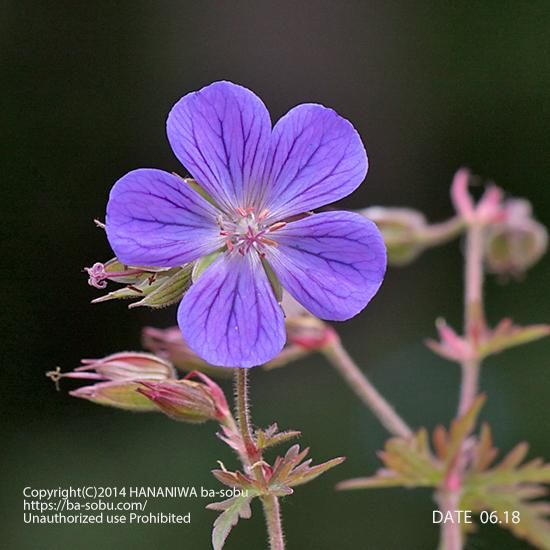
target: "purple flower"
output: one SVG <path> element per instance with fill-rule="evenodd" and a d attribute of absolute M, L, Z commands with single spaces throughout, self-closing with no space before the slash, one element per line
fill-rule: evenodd
<path fill-rule="evenodd" d="M 353 192 L 365 178 L 368 164 L 363 142 L 351 124 L 330 109 L 316 104 L 303 104 L 292 109 L 272 128 L 267 108 L 257 96 L 245 88 L 228 82 L 217 82 L 183 97 L 172 109 L 167 120 L 167 134 L 174 153 L 205 192 L 201 194 L 177 176 L 155 169 L 138 169 L 123 176 L 111 190 L 106 219 L 107 237 L 120 262 L 132 266 L 174 267 L 214 253 L 219 254 L 183 297 L 178 312 L 178 323 L 189 346 L 212 365 L 250 367 L 270 361 L 282 348 L 285 341 L 284 317 L 275 295 L 270 277 L 273 273 L 285 289 L 314 315 L 327 320 L 345 320 L 359 313 L 379 289 L 387 266 L 384 242 L 375 225 L 358 214 L 341 211 L 310 214 L 311 210 L 338 200 Z"/>

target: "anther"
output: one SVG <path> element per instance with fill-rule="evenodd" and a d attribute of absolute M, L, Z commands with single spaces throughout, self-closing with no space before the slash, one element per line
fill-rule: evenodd
<path fill-rule="evenodd" d="M 270 226 L 268 230 L 271 232 L 276 231 L 286 226 L 287 224 L 287 222 L 278 222 Z"/>

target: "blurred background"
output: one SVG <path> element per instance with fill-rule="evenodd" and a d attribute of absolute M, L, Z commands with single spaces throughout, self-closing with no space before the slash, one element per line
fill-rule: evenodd
<path fill-rule="evenodd" d="M 193 512 L 192 526 L 26 526 L 22 520 L 22 489 L 26 486 L 45 487 L 95 485 L 218 485 L 209 474 L 219 460 L 236 467 L 234 456 L 214 437 L 215 425 L 180 425 L 160 415 L 139 415 L 98 407 L 57 392 L 44 373 L 59 364 L 66 371 L 83 358 L 139 348 L 142 325 L 170 326 L 176 311 L 127 310 L 123 302 L 89 305 L 98 292 L 87 285 L 83 267 L 111 256 L 104 234 L 91 223 L 94 216 L 103 219 L 109 188 L 123 173 L 140 166 L 182 171 L 165 138 L 165 118 L 173 103 L 183 95 L 221 78 L 251 87 L 266 103 L 274 120 L 300 102 L 321 102 L 353 121 L 365 141 L 371 164 L 366 184 L 340 205 L 346 208 L 385 205 L 415 207 L 435 222 L 452 214 L 447 190 L 453 173 L 461 164 L 533 203 L 539 220 L 550 226 L 550 6 L 549 2 L 209 1 L 30 2 L 2 1 L 0 52 L 2 98 L 3 248 L 1 425 L 2 429 L 2 547 L 10 549 L 117 549 L 174 548 L 208 550 L 214 513 L 203 509 L 208 500 L 164 501 L 154 511 Z M 349 460 L 282 502 L 288 549 L 425 550 L 436 546 L 438 531 L 431 523 L 432 501 L 430 491 L 384 490 L 338 493 L 332 489 L 338 480 L 372 473 L 379 465 L 376 455 L 387 435 L 322 358 L 313 358 L 275 372 L 252 372 L 253 415 L 257 426 L 277 421 L 281 427 L 300 429 L 317 462 L 344 454 Z M 456 327 L 461 324 L 462 263 L 458 241 L 425 254 L 409 267 L 390 270 L 380 294 L 358 318 L 336 327 L 346 345 L 377 386 L 412 425 L 432 427 L 453 417 L 457 397 L 458 367 L 429 353 L 422 340 L 434 334 L 434 318 L 443 316 Z M 531 443 L 530 456 L 550 456 L 548 409 L 550 342 L 542 341 L 487 361 L 482 374 L 482 388 L 490 395 L 482 415 L 493 424 L 497 446 L 505 451 L 524 438 Z M 518 323 L 550 322 L 549 278 L 550 258 L 545 258 L 521 282 L 502 285 L 490 277 L 487 286 L 487 309 L 490 322 L 511 314 Z M 226 548 L 264 548 L 264 523 L 258 507 L 251 520 L 241 522 L 230 536 Z M 494 528 L 484 527 L 468 542 L 471 549 L 520 549 L 529 547 Z"/>

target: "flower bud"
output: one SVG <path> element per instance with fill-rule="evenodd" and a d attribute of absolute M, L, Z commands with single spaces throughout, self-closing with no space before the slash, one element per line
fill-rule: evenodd
<path fill-rule="evenodd" d="M 138 392 L 140 384 L 129 380 L 124 381 L 110 382 L 102 382 L 87 386 L 84 386 L 76 390 L 69 392 L 70 396 L 86 399 L 94 403 L 121 409 L 137 412 L 154 412 L 158 410 L 154 404 Z"/>
<path fill-rule="evenodd" d="M 370 207 L 360 211 L 361 214 L 368 218 L 376 224 L 383 236 L 387 249 L 389 263 L 397 266 L 409 264 L 424 250 L 425 246 L 421 236 L 427 225 L 425 217 L 419 212 L 412 209 L 400 208 Z"/>
<path fill-rule="evenodd" d="M 525 199 L 510 199 L 504 202 L 504 220 L 488 227 L 485 242 L 485 262 L 488 271 L 501 275 L 517 277 L 522 274 L 539 260 L 544 254 L 547 248 L 548 236 L 546 228 L 533 218 L 531 204 Z"/>
<path fill-rule="evenodd" d="M 204 382 L 191 381 L 187 378 L 182 380 L 157 382 L 147 381 L 142 381 L 141 386 L 137 391 L 150 400 L 165 414 L 175 420 L 193 423 L 200 423 L 210 420 L 217 420 L 222 421 L 230 414 L 226 399 L 220 387 L 204 375 L 196 373 Z"/>
<path fill-rule="evenodd" d="M 173 367 L 166 361 L 151 354 L 134 352 L 123 352 L 110 355 L 102 359 L 82 360 L 82 365 L 70 372 L 62 373 L 58 370 L 46 373 L 57 385 L 61 378 L 69 378 L 94 381 L 94 383 L 69 392 L 72 396 L 86 399 L 96 403 L 134 411 L 151 411 L 156 409 L 147 399 L 136 391 L 139 386 L 139 381 L 146 380 L 160 381 L 164 380 L 175 379 L 175 373 Z"/>
<path fill-rule="evenodd" d="M 166 359 L 179 369 L 188 372 L 192 370 L 198 370 L 209 374 L 210 375 L 226 378 L 232 374 L 233 369 L 213 366 L 207 363 L 194 352 L 189 347 L 183 337 L 180 329 L 177 325 L 166 329 L 160 329 L 152 327 L 145 327 L 142 331 L 142 343 L 143 347 L 158 356 Z"/>

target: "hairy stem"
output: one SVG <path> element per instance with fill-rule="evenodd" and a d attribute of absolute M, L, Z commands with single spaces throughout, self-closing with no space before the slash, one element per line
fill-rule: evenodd
<path fill-rule="evenodd" d="M 237 422 L 244 449 L 244 456 L 240 455 L 243 466 L 248 473 L 255 475 L 259 482 L 264 483 L 264 475 L 260 464 L 262 456 L 255 443 L 251 426 L 248 384 L 248 369 L 238 368 L 235 371 L 235 401 Z M 271 550 L 284 550 L 284 541 L 279 502 L 276 496 L 268 494 L 261 497 L 268 533 Z"/>
<path fill-rule="evenodd" d="M 345 349 L 340 342 L 336 342 L 324 348 L 324 354 L 331 363 L 347 382 L 351 388 L 375 415 L 382 424 L 391 434 L 402 437 L 408 437 L 412 435 L 412 431 L 404 421 L 371 383 L 366 376 L 356 364 Z"/>
<path fill-rule="evenodd" d="M 261 498 L 269 537 L 270 550 L 284 550 L 285 546 L 284 541 L 284 535 L 283 535 L 279 501 L 277 497 L 273 495 L 268 495 Z"/>
<path fill-rule="evenodd" d="M 250 413 L 248 389 L 248 370 L 243 368 L 237 368 L 235 371 L 235 395 L 236 415 L 240 433 L 248 459 L 255 451 L 255 445 L 253 439 L 250 418 Z"/>

